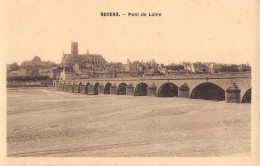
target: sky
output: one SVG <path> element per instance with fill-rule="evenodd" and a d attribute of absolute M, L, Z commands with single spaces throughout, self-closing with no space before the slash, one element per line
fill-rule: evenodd
<path fill-rule="evenodd" d="M 195 62 L 199 61 L 204 62 L 231 63 L 253 63 L 257 53 L 257 1 L 253 0 L 160 0 L 131 0 L 127 1 L 117 0 L 102 0 L 96 1 L 82 0 L 3 0 L 0 3 L 1 18 L 0 29 L 1 42 L 0 45 L 0 57 L 8 64 L 15 62 L 20 64 L 25 60 L 31 60 L 34 56 L 38 56 L 44 61 L 49 60 L 57 63 L 61 62 L 63 52 L 70 53 L 70 45 L 72 40 L 79 43 L 79 53 L 86 53 L 89 49 L 89 53 L 100 54 L 108 61 L 121 62 L 126 63 L 128 58 L 132 61 L 137 60 L 142 60 L 146 61 L 154 59 L 156 62 L 165 64 L 178 63 L 185 61 Z M 145 13 L 154 12 L 161 13 L 162 17 L 130 17 L 126 16 L 114 17 L 101 17 L 99 12 L 118 12 L 124 14 L 131 12 Z"/>

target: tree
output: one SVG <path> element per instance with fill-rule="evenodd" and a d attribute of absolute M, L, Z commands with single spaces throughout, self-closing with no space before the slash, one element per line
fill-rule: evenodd
<path fill-rule="evenodd" d="M 20 69 L 20 67 L 15 61 L 14 63 L 10 65 L 10 68 L 12 71 L 16 71 Z"/>
<path fill-rule="evenodd" d="M 224 72 L 238 72 L 238 66 L 236 65 L 226 66 L 226 65 L 222 67 L 221 71 Z"/>
<path fill-rule="evenodd" d="M 169 66 L 165 66 L 167 70 L 183 70 L 184 68 L 184 66 L 182 65 L 167 65 Z"/>
<path fill-rule="evenodd" d="M 36 61 L 41 62 L 41 61 L 40 57 L 36 56 L 35 56 L 32 61 Z"/>

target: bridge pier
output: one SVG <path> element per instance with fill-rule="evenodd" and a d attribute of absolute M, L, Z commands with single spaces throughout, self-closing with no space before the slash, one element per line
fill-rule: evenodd
<path fill-rule="evenodd" d="M 79 93 L 79 85 L 77 84 L 75 84 L 73 90 L 74 93 Z"/>
<path fill-rule="evenodd" d="M 67 89 L 68 92 L 72 92 L 73 90 L 73 85 L 69 84 L 67 86 L 68 91 Z"/>
<path fill-rule="evenodd" d="M 66 84 L 64 84 L 64 91 L 68 91 L 68 85 Z"/>
<path fill-rule="evenodd" d="M 226 95 L 225 93 L 226 102 L 229 103 L 240 103 L 241 91 L 238 86 L 234 83 L 232 86 L 226 89 Z"/>
<path fill-rule="evenodd" d="M 126 86 L 126 95 L 130 96 L 134 96 L 134 89 L 133 85 L 129 84 L 131 85 Z"/>
<path fill-rule="evenodd" d="M 99 85 L 98 88 L 98 94 L 104 94 L 104 85 Z"/>
<path fill-rule="evenodd" d="M 75 85 L 70 85 L 69 88 L 69 92 L 72 92 L 73 94 L 74 88 L 73 90 L 74 86 Z"/>
<path fill-rule="evenodd" d="M 58 81 L 53 82 L 55 83 L 56 90 L 59 90 L 60 88 L 60 82 Z"/>
<path fill-rule="evenodd" d="M 91 83 L 88 87 L 88 94 L 90 95 L 94 95 L 94 85 L 92 84 Z"/>
<path fill-rule="evenodd" d="M 151 85 L 153 86 L 148 86 L 147 89 L 147 96 L 149 96 L 156 97 L 157 95 L 157 88 L 155 84 Z"/>
<path fill-rule="evenodd" d="M 114 84 L 110 86 L 110 94 L 117 95 L 117 86 Z"/>
<path fill-rule="evenodd" d="M 65 85 L 64 84 L 60 84 L 59 86 L 59 90 L 62 91 L 64 91 L 64 87 Z"/>
<path fill-rule="evenodd" d="M 85 94 L 85 85 L 83 84 L 81 84 L 79 88 L 80 92 L 79 90 L 79 93 L 84 94 Z"/>
<path fill-rule="evenodd" d="M 181 98 L 189 98 L 189 89 L 190 89 L 187 85 L 186 83 L 182 85 L 178 90 L 178 97 Z"/>

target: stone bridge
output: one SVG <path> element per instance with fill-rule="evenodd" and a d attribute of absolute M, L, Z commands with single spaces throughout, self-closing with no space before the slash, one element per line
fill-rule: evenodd
<path fill-rule="evenodd" d="M 251 103 L 251 73 L 224 73 L 222 74 L 203 74 L 181 75 L 177 75 L 169 77 L 162 76 L 152 77 L 144 77 L 108 78 L 85 79 L 77 80 L 60 80 L 54 81 L 54 86 L 56 86 L 57 90 L 67 91 L 75 93 L 79 93 L 91 95 L 96 95 L 105 94 L 143 96 L 168 97 L 178 97 L 196 99 L 216 100 L 220 101 L 225 100 L 228 102 L 245 103 Z"/>

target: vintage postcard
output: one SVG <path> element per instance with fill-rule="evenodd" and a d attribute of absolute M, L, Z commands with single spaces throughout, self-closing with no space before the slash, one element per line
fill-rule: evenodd
<path fill-rule="evenodd" d="M 114 1 L 102 0 L 98 1 L 82 0 L 4 0 L 0 1 L 1 68 L 1 164 L 6 166 L 21 165 L 27 166 L 108 165 L 233 165 L 260 165 L 259 134 L 260 129 L 259 102 L 259 81 L 258 2 L 251 0 L 166 0 L 162 1 L 148 0 Z"/>

